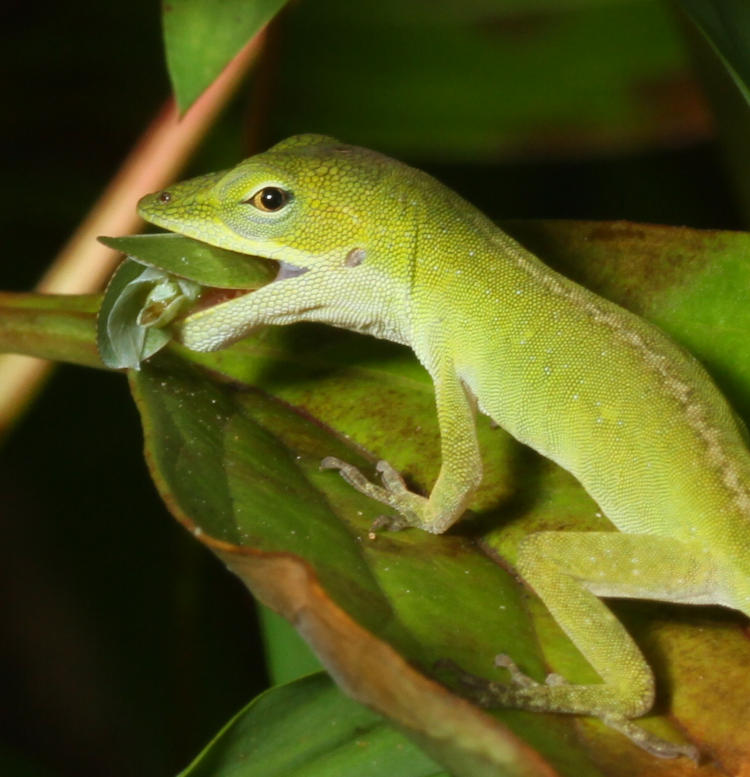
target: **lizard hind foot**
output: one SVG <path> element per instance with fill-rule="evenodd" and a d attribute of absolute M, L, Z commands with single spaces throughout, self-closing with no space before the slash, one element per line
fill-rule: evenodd
<path fill-rule="evenodd" d="M 452 673 L 467 697 L 480 706 L 486 708 L 497 706 L 497 684 L 484 678 L 466 671 L 459 665 L 451 659 L 445 658 L 435 662 L 435 669 Z"/>

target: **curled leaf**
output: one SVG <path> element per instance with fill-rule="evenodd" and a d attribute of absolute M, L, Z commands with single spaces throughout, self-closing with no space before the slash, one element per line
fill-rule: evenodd
<path fill-rule="evenodd" d="M 161 270 L 143 265 L 131 259 L 126 259 L 117 269 L 106 290 L 98 318 L 97 343 L 102 360 L 108 367 L 139 369 L 141 362 L 158 352 L 170 341 L 171 335 L 164 328 L 181 312 L 199 298 L 201 287 L 196 283 L 183 278 L 176 278 Z"/>
<path fill-rule="evenodd" d="M 139 369 L 140 364 L 166 346 L 173 337 L 166 327 L 200 298 L 203 287 L 235 291 L 250 291 L 271 280 L 277 269 L 272 262 L 220 249 L 174 234 L 157 234 L 100 239 L 102 243 L 128 254 L 128 259 L 119 266 L 107 287 L 98 320 L 98 347 L 103 362 L 109 367 Z"/>

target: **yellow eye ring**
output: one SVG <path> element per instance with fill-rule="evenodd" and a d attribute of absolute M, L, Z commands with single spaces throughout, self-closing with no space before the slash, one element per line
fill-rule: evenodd
<path fill-rule="evenodd" d="M 264 187 L 255 193 L 246 201 L 259 210 L 267 213 L 276 212 L 283 208 L 290 200 L 290 193 L 278 187 Z"/>

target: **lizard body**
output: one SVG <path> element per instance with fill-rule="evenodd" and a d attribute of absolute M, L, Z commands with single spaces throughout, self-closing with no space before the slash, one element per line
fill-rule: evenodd
<path fill-rule="evenodd" d="M 460 197 L 425 174 L 382 155 L 312 134 L 291 138 L 225 172 L 206 175 L 142 199 L 138 210 L 150 222 L 221 247 L 277 260 L 281 266 L 278 280 L 252 293 L 189 315 L 179 327 L 179 339 L 192 350 L 215 350 L 241 338 L 258 325 L 319 321 L 409 345 L 433 378 L 441 437 L 442 466 L 429 498 L 408 491 L 398 473 L 383 461 L 378 466 L 384 485 L 371 484 L 355 467 L 334 459 L 325 460 L 359 490 L 399 511 L 395 523 L 441 533 L 459 519 L 482 477 L 474 414 L 477 407 L 518 439 L 575 474 L 619 532 L 542 532 L 530 535 L 520 546 L 518 570 L 604 681 L 599 685 L 535 684 L 506 659 L 510 684 L 483 683 L 475 695 L 483 702 L 597 716 L 657 756 L 694 755 L 693 748 L 659 740 L 630 721 L 652 707 L 653 677 L 635 643 L 598 597 L 609 596 L 728 606 L 750 614 L 750 454 L 732 410 L 701 365 L 652 325 L 551 270 Z"/>

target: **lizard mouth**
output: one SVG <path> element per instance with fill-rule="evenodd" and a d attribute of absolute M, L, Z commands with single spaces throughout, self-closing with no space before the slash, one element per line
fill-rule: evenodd
<path fill-rule="evenodd" d="M 204 286 L 196 304 L 190 308 L 189 312 L 182 316 L 183 319 L 196 313 L 219 305 L 230 300 L 253 293 L 256 289 L 227 288 Z M 275 283 L 299 276 L 307 272 L 309 268 L 299 267 L 284 261 L 278 261 L 278 270 L 276 276 L 268 283 Z"/>
<path fill-rule="evenodd" d="M 279 266 L 278 273 L 272 282 L 276 282 L 285 280 L 289 278 L 296 277 L 307 272 L 309 268 L 303 267 L 299 267 L 290 263 L 281 260 L 278 262 Z"/>

